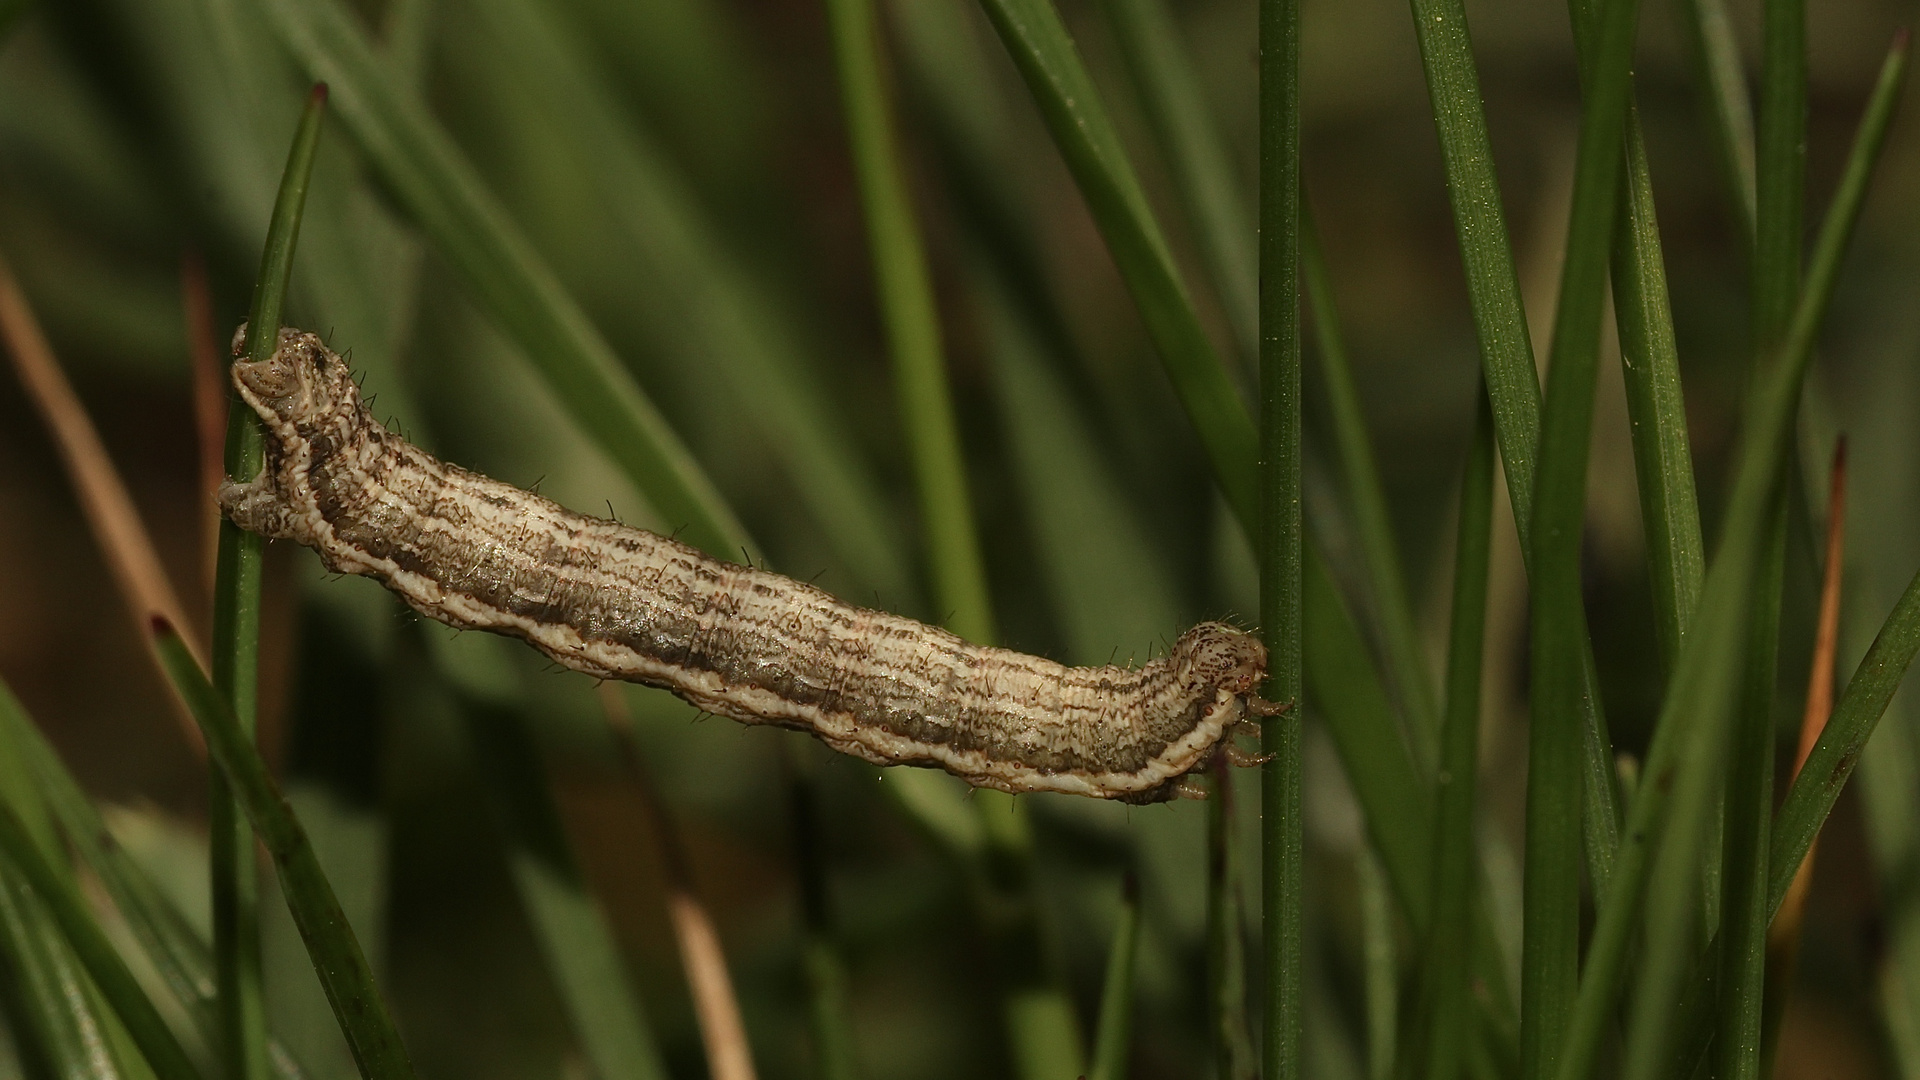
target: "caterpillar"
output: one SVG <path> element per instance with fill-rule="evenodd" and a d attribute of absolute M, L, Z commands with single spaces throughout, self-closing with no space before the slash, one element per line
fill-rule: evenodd
<path fill-rule="evenodd" d="M 1250 763 L 1231 741 L 1255 719 L 1285 710 L 1253 694 L 1265 674 L 1266 650 L 1254 636 L 1219 622 L 1200 623 L 1179 636 L 1165 655 L 1138 666 L 1068 667 L 1041 657 L 976 644 L 910 618 L 849 605 L 810 585 L 762 569 L 718 560 L 663 535 L 574 512 L 535 494 L 438 460 L 374 421 L 345 362 L 313 334 L 284 327 L 268 360 L 245 361 L 236 332 L 232 384 L 266 426 L 266 467 L 250 482 L 226 481 L 217 495 L 223 513 L 241 529 L 310 546 L 333 572 L 374 577 L 422 615 L 456 627 L 522 637 L 561 666 L 594 676 L 662 687 L 710 714 L 807 731 L 834 749 L 878 764 L 939 767 L 971 784 L 1015 793 L 1049 791 L 1145 803 L 1193 792 L 1182 779 L 1222 751 L 1238 764 Z"/>

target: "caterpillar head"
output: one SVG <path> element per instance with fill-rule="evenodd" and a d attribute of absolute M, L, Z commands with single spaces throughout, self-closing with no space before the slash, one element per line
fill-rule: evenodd
<path fill-rule="evenodd" d="M 277 347 L 269 358 L 258 362 L 241 359 L 246 328 L 243 324 L 234 334 L 232 378 L 239 393 L 266 421 L 310 425 L 318 418 L 352 410 L 358 404 L 358 389 L 345 362 L 313 334 L 288 327 L 281 328 Z"/>
<path fill-rule="evenodd" d="M 1173 664 L 1191 683 L 1222 689 L 1237 695 L 1249 694 L 1266 675 L 1267 654 L 1264 645 L 1254 636 L 1219 622 L 1203 622 L 1189 629 L 1174 644 L 1170 653 Z"/>

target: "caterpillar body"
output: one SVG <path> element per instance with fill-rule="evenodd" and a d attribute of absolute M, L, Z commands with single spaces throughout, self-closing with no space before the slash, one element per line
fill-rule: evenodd
<path fill-rule="evenodd" d="M 939 767 L 973 784 L 1013 792 L 1053 791 L 1142 803 L 1180 795 L 1182 779 L 1224 747 L 1240 761 L 1229 736 L 1247 719 L 1281 711 L 1253 695 L 1265 673 L 1266 651 L 1255 637 L 1219 622 L 1201 623 L 1182 634 L 1165 655 L 1138 667 L 1069 667 L 1031 654 L 974 645 L 936 626 L 844 603 L 824 591 L 767 570 L 725 562 L 661 535 L 570 511 L 545 498 L 438 460 L 374 421 L 345 363 L 316 336 L 287 327 L 270 359 L 232 364 L 232 383 L 266 425 L 267 465 L 256 479 L 222 485 L 220 508 L 240 528 L 310 546 L 333 571 L 374 577 L 423 615 L 451 625 L 521 637 L 565 668 L 664 688 L 711 714 L 808 731 L 833 748 L 879 764 Z"/>

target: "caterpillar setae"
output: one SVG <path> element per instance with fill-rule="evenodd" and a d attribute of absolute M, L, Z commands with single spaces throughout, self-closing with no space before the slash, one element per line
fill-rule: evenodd
<path fill-rule="evenodd" d="M 766 570 L 717 560 L 665 536 L 570 511 L 545 498 L 438 460 L 373 420 L 345 363 L 315 335 L 286 328 L 268 360 L 232 364 L 233 385 L 266 425 L 267 465 L 255 480 L 222 485 L 220 508 L 241 529 L 309 545 L 332 571 L 374 577 L 422 614 L 450 625 L 521 637 L 565 668 L 664 688 L 711 714 L 809 731 L 832 748 L 881 765 L 938 766 L 972 784 L 1013 792 L 1053 791 L 1142 803 L 1184 794 L 1181 779 L 1222 750 L 1245 764 L 1230 739 L 1243 722 L 1283 710 L 1253 695 L 1265 674 L 1266 650 L 1255 637 L 1219 622 L 1200 623 L 1181 635 L 1164 656 L 1137 667 L 1068 667 L 1040 657 L 969 643 L 938 627 L 841 602 L 824 591 Z"/>

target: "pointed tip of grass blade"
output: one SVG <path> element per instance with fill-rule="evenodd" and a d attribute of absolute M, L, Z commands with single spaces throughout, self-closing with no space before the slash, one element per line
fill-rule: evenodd
<path fill-rule="evenodd" d="M 179 636 L 170 618 L 163 614 L 155 612 L 149 614 L 149 630 L 156 637 Z"/>
<path fill-rule="evenodd" d="M 310 107 L 324 106 L 330 93 L 328 84 L 323 81 L 315 83 L 311 88 L 308 99 Z"/>

